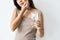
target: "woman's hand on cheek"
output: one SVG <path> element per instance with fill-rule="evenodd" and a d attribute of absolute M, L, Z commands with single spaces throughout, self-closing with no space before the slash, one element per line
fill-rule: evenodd
<path fill-rule="evenodd" d="M 25 2 L 22 7 L 22 9 L 27 9 L 29 6 L 27 2 Z"/>

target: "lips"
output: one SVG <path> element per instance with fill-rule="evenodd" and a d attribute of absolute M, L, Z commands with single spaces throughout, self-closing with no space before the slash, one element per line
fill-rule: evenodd
<path fill-rule="evenodd" d="M 20 5 L 24 4 L 22 3 L 24 2 L 20 2 Z"/>

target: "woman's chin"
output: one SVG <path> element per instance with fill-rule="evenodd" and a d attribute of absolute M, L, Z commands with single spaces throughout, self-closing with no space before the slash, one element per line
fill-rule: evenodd
<path fill-rule="evenodd" d="M 18 6 L 23 7 L 21 5 Z"/>
<path fill-rule="evenodd" d="M 21 7 L 24 5 L 19 5 Z"/>

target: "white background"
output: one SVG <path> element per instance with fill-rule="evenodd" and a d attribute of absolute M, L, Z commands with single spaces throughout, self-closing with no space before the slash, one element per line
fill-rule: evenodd
<path fill-rule="evenodd" d="M 35 39 L 40 40 L 38 39 L 43 40 L 60 40 L 60 30 L 59 32 L 60 28 L 60 0 L 33 0 L 36 7 L 37 8 L 43 12 L 44 19 L 44 23 L 45 35 L 43 38 L 40 38 L 37 34 L 37 38 Z M 0 0 L 0 40 L 14 40 L 15 34 L 15 32 L 12 32 L 9 27 L 10 20 L 14 6 L 13 4 L 13 0 Z"/>

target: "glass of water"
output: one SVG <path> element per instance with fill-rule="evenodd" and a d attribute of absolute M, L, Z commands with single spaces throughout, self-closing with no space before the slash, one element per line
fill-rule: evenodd
<path fill-rule="evenodd" d="M 38 15 L 36 14 L 32 14 L 33 24 L 32 22 L 32 27 L 35 28 L 34 23 L 35 22 L 38 20 Z"/>

